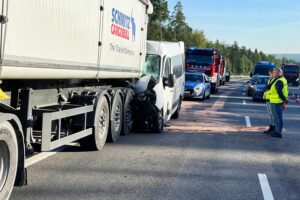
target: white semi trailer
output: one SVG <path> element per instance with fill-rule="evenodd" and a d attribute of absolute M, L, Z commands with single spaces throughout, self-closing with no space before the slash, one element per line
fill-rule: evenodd
<path fill-rule="evenodd" d="M 27 180 L 26 170 L 24 166 L 25 159 L 34 150 L 33 146 L 37 146 L 43 151 L 49 151 L 58 147 L 78 140 L 81 146 L 89 149 L 100 150 L 108 139 L 115 142 L 121 133 L 126 134 L 132 129 L 132 102 L 134 94 L 132 89 L 136 81 L 141 75 L 146 52 L 146 42 L 148 15 L 154 10 L 149 0 L 23 0 L 2 0 L 0 4 L 0 21 L 1 25 L 0 34 L 0 100 L 0 199 L 5 200 L 9 198 L 14 185 L 20 186 L 26 184 Z"/>

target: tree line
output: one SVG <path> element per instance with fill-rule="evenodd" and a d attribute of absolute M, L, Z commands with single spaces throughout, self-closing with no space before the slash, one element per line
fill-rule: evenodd
<path fill-rule="evenodd" d="M 176 4 L 173 9 L 172 13 L 169 12 L 167 0 L 151 0 L 154 7 L 154 13 L 150 16 L 149 20 L 148 31 L 148 40 L 177 41 L 184 41 L 186 46 L 186 47 L 209 48 L 218 48 L 221 53 L 225 57 L 227 65 L 227 70 L 234 74 L 245 75 L 249 75 L 255 63 L 261 61 L 267 61 L 272 62 L 276 64 L 276 66 L 281 66 L 282 63 L 295 63 L 295 61 L 284 58 L 282 59 L 278 59 L 272 55 L 268 55 L 257 49 L 253 50 L 244 46 L 240 46 L 236 40 L 233 44 L 228 44 L 224 42 L 220 42 L 219 40 L 213 41 L 209 41 L 205 35 L 203 31 L 196 29 L 191 28 L 186 21 L 186 18 L 183 11 L 183 7 L 180 0 Z"/>

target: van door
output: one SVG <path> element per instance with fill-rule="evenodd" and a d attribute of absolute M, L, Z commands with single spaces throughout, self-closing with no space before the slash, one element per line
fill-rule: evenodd
<path fill-rule="evenodd" d="M 2 64 L 2 62 L 4 54 L 4 46 L 5 42 L 4 42 L 6 31 L 6 24 L 8 20 L 7 19 L 7 9 L 8 5 L 7 0 L 2 0 L 4 1 L 0 1 L 0 27 L 1 25 L 0 30 L 0 64 Z"/>
<path fill-rule="evenodd" d="M 172 109 L 173 100 L 174 88 L 170 88 L 166 83 L 166 79 L 167 81 L 168 79 L 169 74 L 172 74 L 171 62 L 171 58 L 166 57 L 164 61 L 163 74 L 163 88 L 164 86 L 163 94 L 164 100 L 163 105 L 164 111 L 164 118 L 165 122 L 169 120 Z"/>
<path fill-rule="evenodd" d="M 174 92 L 172 109 L 175 113 L 175 111 L 177 107 L 180 103 L 180 96 L 182 97 L 184 93 L 184 79 L 185 79 L 183 71 L 184 71 L 184 59 L 182 55 L 179 55 L 172 57 L 172 66 L 173 72 L 176 76 L 176 83 L 174 88 Z"/>

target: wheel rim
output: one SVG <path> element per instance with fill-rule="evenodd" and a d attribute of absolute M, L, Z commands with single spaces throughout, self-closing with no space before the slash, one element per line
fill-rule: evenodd
<path fill-rule="evenodd" d="M 117 105 L 115 110 L 114 117 L 114 128 L 115 132 L 118 132 L 120 128 L 121 122 L 121 112 L 120 105 Z"/>
<path fill-rule="evenodd" d="M 9 149 L 7 145 L 4 141 L 0 141 L 0 190 L 1 192 L 3 188 L 8 176 L 10 160 L 9 153 Z"/>
<path fill-rule="evenodd" d="M 104 108 L 102 108 L 99 116 L 98 128 L 99 132 L 99 136 L 102 138 L 104 138 L 107 126 L 107 110 Z"/>

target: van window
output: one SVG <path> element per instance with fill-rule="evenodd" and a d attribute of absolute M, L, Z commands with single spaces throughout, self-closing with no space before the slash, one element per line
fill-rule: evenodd
<path fill-rule="evenodd" d="M 183 59 L 181 55 L 176 56 L 172 57 L 173 70 L 175 75 L 176 75 L 176 78 L 178 78 L 182 76 L 183 74 Z"/>
<path fill-rule="evenodd" d="M 169 75 L 171 71 L 171 59 L 169 58 L 167 58 L 164 66 L 164 71 L 163 76 L 164 78 L 168 78 Z"/>

